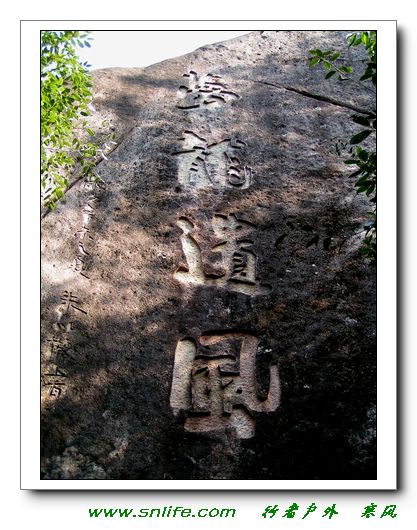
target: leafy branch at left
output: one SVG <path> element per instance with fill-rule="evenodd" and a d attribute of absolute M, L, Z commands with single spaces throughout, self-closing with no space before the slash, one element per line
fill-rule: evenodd
<path fill-rule="evenodd" d="M 85 63 L 81 64 L 77 52 L 77 47 L 90 47 L 91 38 L 88 32 L 72 31 L 41 31 L 41 170 L 42 206 L 51 209 L 56 208 L 57 201 L 62 199 L 69 184 L 68 176 L 75 165 L 79 164 L 82 175 L 91 180 L 101 179 L 94 170 L 98 157 L 104 153 L 93 140 L 94 131 L 89 127 L 85 118 L 90 115 L 93 95 L 91 77 L 87 69 L 89 65 Z"/>

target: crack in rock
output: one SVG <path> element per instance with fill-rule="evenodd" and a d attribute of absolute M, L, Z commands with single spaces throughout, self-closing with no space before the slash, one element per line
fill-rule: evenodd
<path fill-rule="evenodd" d="M 296 88 L 264 81 L 259 81 L 255 80 L 251 82 L 253 82 L 270 86 L 278 88 L 297 93 L 303 96 L 328 103 L 337 106 L 347 108 L 356 112 L 367 115 L 372 115 L 375 113 L 373 111 L 354 106 L 347 103 L 336 100 L 330 97 L 311 93 L 303 89 Z"/>

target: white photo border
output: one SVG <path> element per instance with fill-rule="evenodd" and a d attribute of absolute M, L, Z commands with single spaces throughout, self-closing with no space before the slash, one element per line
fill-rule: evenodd
<path fill-rule="evenodd" d="M 275 21 L 269 20 L 245 21 L 151 21 L 21 20 L 21 489 L 46 490 L 272 490 L 393 490 L 397 488 L 397 261 L 396 119 L 397 63 L 396 50 L 397 34 L 396 21 L 361 20 L 313 21 Z M 378 46 L 378 128 L 377 145 L 378 167 L 378 247 L 377 300 L 377 480 L 104 480 L 40 480 L 40 392 L 39 363 L 40 325 L 40 263 L 32 259 L 40 254 L 39 180 L 33 177 L 39 170 L 40 135 L 39 88 L 39 31 L 61 28 L 69 29 L 107 30 L 190 31 L 205 31 L 310 30 L 338 30 L 345 31 L 376 30 Z"/>

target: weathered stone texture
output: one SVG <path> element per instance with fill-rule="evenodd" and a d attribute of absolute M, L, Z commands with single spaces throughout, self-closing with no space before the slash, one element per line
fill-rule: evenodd
<path fill-rule="evenodd" d="M 375 428 L 376 381 L 375 274 L 358 255 L 369 205 L 355 192 L 350 170 L 333 149 L 337 139 L 345 140 L 354 133 L 349 105 L 370 110 L 374 102 L 348 83 L 324 82 L 322 72 L 307 68 L 306 58 L 309 48 L 345 48 L 343 32 L 255 32 L 234 40 L 204 47 L 190 54 L 143 69 L 114 69 L 95 72 L 97 123 L 106 118 L 105 128 L 114 129 L 119 145 L 99 168 L 105 184 L 100 186 L 78 182 L 68 191 L 65 202 L 42 220 L 42 477 L 46 479 L 376 479 Z M 254 358 L 257 367 L 254 379 L 241 374 Z M 175 368 L 181 383 L 172 389 Z M 216 421 L 212 409 L 214 401 L 220 406 Z M 291 89 L 325 97 L 319 100 Z M 228 355 L 225 371 L 219 359 Z M 193 368 L 185 368 L 187 354 Z"/>

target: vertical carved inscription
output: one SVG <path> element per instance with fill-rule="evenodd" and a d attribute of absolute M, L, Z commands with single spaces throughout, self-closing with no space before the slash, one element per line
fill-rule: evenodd
<path fill-rule="evenodd" d="M 252 334 L 222 331 L 217 333 L 206 333 L 197 338 L 186 338 L 178 341 L 176 348 L 170 402 L 175 415 L 185 413 L 184 427 L 187 431 L 199 433 L 224 431 L 229 428 L 234 429 L 238 437 L 243 439 L 253 437 L 255 433 L 254 412 L 271 412 L 277 409 L 280 399 L 280 386 L 277 366 L 270 366 L 270 386 L 266 399 L 260 399 L 256 389 L 256 357 L 258 349 L 258 338 Z M 217 269 L 208 271 L 208 265 L 204 261 L 197 231 L 191 220 L 184 216 L 178 218 L 177 225 L 181 230 L 180 238 L 186 265 L 180 265 L 174 273 L 176 280 L 184 284 L 214 286 L 252 296 L 269 294 L 272 290 L 270 286 L 261 284 L 257 277 L 257 257 L 254 250 L 255 225 L 232 214 L 217 213 L 212 217 L 211 228 L 217 239 L 210 252 L 218 254 Z M 213 141 L 191 130 L 186 130 L 180 139 L 181 147 L 172 154 L 178 158 L 178 180 L 183 186 L 195 189 L 246 189 L 252 184 L 252 169 L 245 163 L 243 154 L 247 144 L 237 137 L 226 137 L 219 141 Z M 187 112 L 204 108 L 215 108 L 239 99 L 239 95 L 229 89 L 220 76 L 209 74 L 202 76 L 192 70 L 185 75 L 186 84 L 180 86 L 178 93 L 181 103 L 176 107 Z"/>

